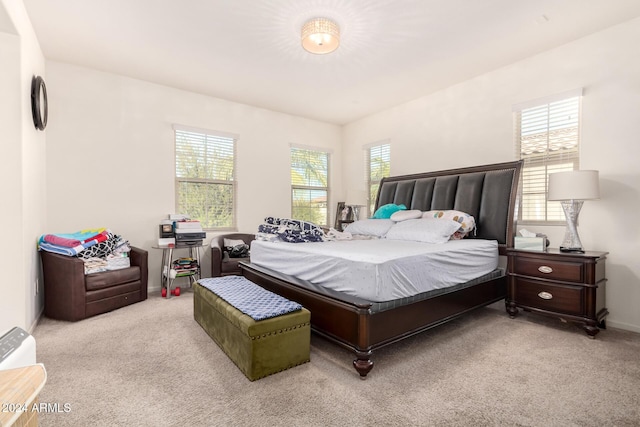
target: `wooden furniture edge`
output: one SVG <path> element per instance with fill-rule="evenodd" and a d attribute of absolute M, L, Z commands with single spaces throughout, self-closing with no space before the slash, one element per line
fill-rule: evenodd
<path fill-rule="evenodd" d="M 32 411 L 32 405 L 45 384 L 47 377 L 46 369 L 43 364 L 36 364 L 18 368 L 5 370 L 0 370 L 0 401 L 3 406 L 2 411 L 0 411 L 0 426 L 7 426 L 12 425 L 23 413 Z"/>

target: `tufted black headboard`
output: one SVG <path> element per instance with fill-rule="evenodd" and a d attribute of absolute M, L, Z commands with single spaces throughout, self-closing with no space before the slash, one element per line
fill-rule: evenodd
<path fill-rule="evenodd" d="M 415 209 L 423 211 L 456 209 L 474 216 L 477 229 L 475 234 L 468 237 L 496 240 L 502 248 L 513 246 L 514 216 L 519 177 L 523 161 L 517 161 L 464 168 L 385 178 L 381 181 L 376 202 L 375 208 L 391 203 L 404 205 L 409 209 Z"/>

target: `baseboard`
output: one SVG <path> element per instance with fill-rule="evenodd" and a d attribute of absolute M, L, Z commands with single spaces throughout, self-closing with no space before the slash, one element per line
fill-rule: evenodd
<path fill-rule="evenodd" d="M 37 326 L 44 315 L 44 308 L 43 306 L 39 313 L 36 317 L 31 325 L 29 326 L 28 331 L 32 335 L 36 327 Z"/>
<path fill-rule="evenodd" d="M 640 326 L 628 324 L 623 322 L 618 322 L 614 320 L 606 319 L 606 324 L 607 328 L 610 327 L 629 331 L 633 332 L 640 333 Z"/>

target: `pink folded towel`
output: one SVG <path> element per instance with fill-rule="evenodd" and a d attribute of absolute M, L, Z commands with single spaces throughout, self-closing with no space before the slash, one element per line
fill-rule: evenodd
<path fill-rule="evenodd" d="M 71 248 L 83 245 L 85 243 L 93 240 L 97 240 L 96 244 L 107 240 L 108 236 L 107 230 L 103 232 L 83 240 L 72 239 L 63 237 L 53 234 L 48 234 L 44 236 L 44 241 L 57 245 Z"/>

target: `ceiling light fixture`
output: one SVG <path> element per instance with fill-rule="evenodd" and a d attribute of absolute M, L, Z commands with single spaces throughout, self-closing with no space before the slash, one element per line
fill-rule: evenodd
<path fill-rule="evenodd" d="M 333 52 L 338 48 L 340 41 L 340 31 L 338 25 L 332 20 L 325 18 L 314 18 L 307 22 L 302 27 L 302 34 L 301 36 L 303 48 L 309 52 L 315 54 L 325 54 Z"/>

